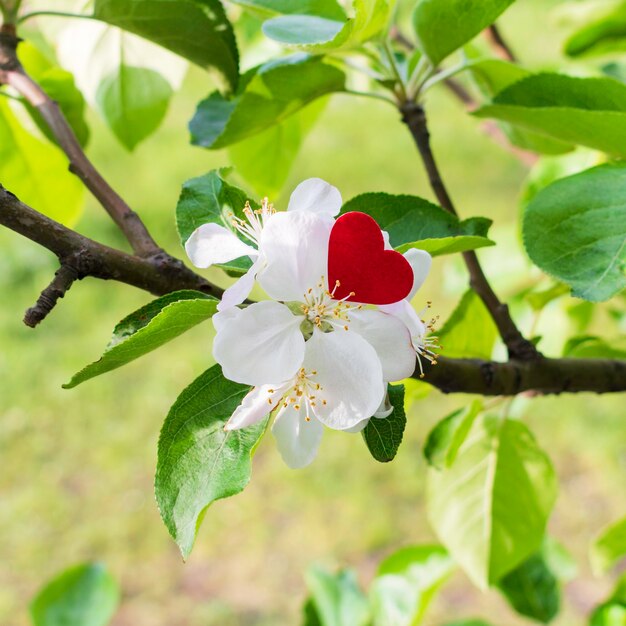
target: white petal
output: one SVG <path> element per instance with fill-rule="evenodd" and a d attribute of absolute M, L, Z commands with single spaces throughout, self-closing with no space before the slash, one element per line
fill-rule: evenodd
<path fill-rule="evenodd" d="M 326 333 L 316 330 L 311 338 L 306 343 L 304 366 L 307 372 L 317 371 L 314 379 L 321 387 L 317 393 L 316 405 L 314 411 L 319 420 L 328 427 L 339 430 L 345 430 L 353 427 L 360 422 L 371 417 L 379 407 L 385 392 L 380 361 L 373 347 L 355 332 L 342 330 Z"/>
<path fill-rule="evenodd" d="M 232 285 L 224 291 L 222 298 L 217 307 L 218 311 L 223 311 L 243 303 L 249 295 L 254 285 L 257 273 L 262 266 L 263 262 L 261 258 L 258 258 L 247 272 Z"/>
<path fill-rule="evenodd" d="M 212 320 L 216 331 L 219 332 L 227 323 L 238 315 L 240 309 L 234 308 L 225 309 L 213 315 Z"/>
<path fill-rule="evenodd" d="M 284 387 L 272 387 L 270 384 L 258 387 L 254 387 L 244 398 L 241 404 L 235 411 L 225 426 L 223 430 L 235 430 L 248 427 L 259 422 L 273 410 L 284 393 Z"/>
<path fill-rule="evenodd" d="M 380 306 L 379 309 L 401 320 L 407 327 L 411 336 L 413 345 L 417 349 L 425 336 L 427 331 L 426 326 L 419 317 L 417 313 L 408 300 L 405 300 L 389 305 Z"/>
<path fill-rule="evenodd" d="M 336 216 L 340 211 L 342 204 L 342 198 L 338 189 L 319 178 L 312 178 L 304 181 L 296 187 L 290 198 L 288 207 L 288 211 L 308 211 L 318 213 L 323 213 L 332 217 Z"/>
<path fill-rule="evenodd" d="M 381 362 L 384 380 L 390 382 L 399 381 L 412 375 L 415 369 L 416 361 L 416 354 L 411 341 L 411 336 L 406 325 L 398 318 L 380 311 L 371 309 L 364 309 L 360 311 L 351 311 L 349 315 L 350 319 L 349 332 L 355 332 L 362 336 L 375 350 Z"/>
<path fill-rule="evenodd" d="M 327 273 L 328 259 L 328 245 L 332 223 L 313 213 L 299 212 L 278 213 L 269 221 L 263 230 L 260 240 L 260 249 L 266 263 L 265 268 L 257 274 L 257 281 L 271 298 L 282 301 L 302 301 L 307 290 L 316 286 Z"/>
<path fill-rule="evenodd" d="M 244 256 L 256 257 L 258 253 L 256 249 L 244 243 L 233 233 L 224 227 L 214 223 L 208 223 L 202 225 L 194 231 L 185 244 L 187 255 L 195 266 L 201 268 L 207 268 L 215 264 L 225 263 Z"/>
<path fill-rule="evenodd" d="M 213 356 L 222 367 L 224 376 L 235 382 L 258 386 L 266 384 L 280 384 L 292 378 L 302 365 L 304 354 L 304 338 L 299 328 L 303 318 L 294 316 L 287 307 L 279 303 L 267 301 L 253 304 L 244 309 L 229 309 L 227 318 L 220 320 L 213 346 Z"/>
<path fill-rule="evenodd" d="M 412 267 L 414 275 L 414 281 L 412 289 L 406 300 L 411 300 L 424 282 L 430 270 L 432 263 L 432 257 L 428 252 L 417 249 L 409 249 L 404 255 L 404 256 Z"/>
<path fill-rule="evenodd" d="M 382 232 L 384 243 L 384 248 L 385 250 L 389 250 L 393 249 L 393 248 L 390 243 L 390 237 L 387 231 L 382 230 L 381 232 Z"/>
<path fill-rule="evenodd" d="M 350 428 L 344 430 L 343 432 L 350 433 L 358 433 L 365 429 L 370 420 L 371 419 L 365 419 L 358 423 L 354 426 Z"/>
<path fill-rule="evenodd" d="M 272 428 L 272 432 L 276 440 L 279 451 L 286 464 L 293 469 L 298 469 L 310 464 L 314 459 L 320 444 L 323 432 L 323 425 L 314 417 L 306 422 L 306 414 L 303 407 L 296 411 L 291 404 L 277 416 Z"/>

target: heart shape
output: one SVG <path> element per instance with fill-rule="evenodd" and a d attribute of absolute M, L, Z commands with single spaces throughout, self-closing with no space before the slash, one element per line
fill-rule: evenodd
<path fill-rule="evenodd" d="M 391 304 L 404 299 L 410 294 L 414 280 L 413 270 L 407 260 L 399 253 L 393 250 L 385 250 L 382 232 L 375 220 L 368 215 L 360 212 L 350 212 L 338 217 L 330 233 L 328 267 L 329 287 L 334 299 L 345 299 L 355 302 L 378 305 Z"/>

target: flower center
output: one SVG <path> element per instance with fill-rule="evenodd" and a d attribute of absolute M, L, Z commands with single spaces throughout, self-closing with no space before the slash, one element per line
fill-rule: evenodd
<path fill-rule="evenodd" d="M 242 234 L 247 239 L 253 243 L 258 247 L 260 235 L 268 219 L 277 212 L 266 196 L 262 201 L 260 209 L 252 209 L 249 202 L 246 202 L 243 211 L 246 219 L 245 220 L 235 216 L 232 217 L 232 223 L 236 230 Z"/>
<path fill-rule="evenodd" d="M 316 370 L 308 370 L 301 368 L 296 375 L 294 379 L 291 387 L 287 388 L 277 404 L 279 408 L 277 418 L 287 408 L 291 406 L 297 411 L 305 408 L 305 419 L 307 422 L 311 420 L 311 415 L 318 404 L 326 406 L 327 402 L 321 395 L 323 388 L 314 378 L 317 374 Z M 269 403 L 272 404 L 271 396 L 275 393 L 275 389 L 269 389 L 270 398 Z"/>
<path fill-rule="evenodd" d="M 348 299 L 354 296 L 354 291 L 344 298 L 336 300 L 334 296 L 336 291 L 340 286 L 340 282 L 336 281 L 332 291 L 327 290 L 325 278 L 323 276 L 315 288 L 310 288 L 303 296 L 303 301 L 300 305 L 300 309 L 304 314 L 311 329 L 316 327 L 325 332 L 329 332 L 341 328 L 348 331 L 350 322 L 349 311 L 353 309 L 361 310 L 362 305 L 355 305 L 347 302 Z"/>

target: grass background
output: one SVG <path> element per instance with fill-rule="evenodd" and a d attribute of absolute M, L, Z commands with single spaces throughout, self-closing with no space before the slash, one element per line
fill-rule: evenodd
<path fill-rule="evenodd" d="M 0 300 L 0 624 L 27 625 L 27 602 L 45 580 L 66 567 L 89 558 L 106 562 L 123 587 L 123 602 L 114 626 L 283 626 L 299 624 L 299 607 L 305 595 L 303 572 L 313 562 L 356 568 L 365 585 L 381 559 L 399 546 L 435 541 L 423 508 L 425 467 L 420 448 L 434 422 L 469 400 L 463 396 L 446 397 L 436 392 L 412 401 L 405 441 L 395 462 L 382 466 L 372 460 L 359 436 L 326 432 L 319 458 L 311 467 L 294 473 L 282 465 L 270 436 L 263 442 L 254 461 L 253 481 L 242 495 L 218 503 L 208 512 L 189 563 L 184 564 L 159 518 L 152 491 L 158 433 L 167 410 L 182 389 L 211 364 L 211 325 L 203 325 L 140 361 L 67 392 L 60 387 L 76 371 L 99 356 L 115 323 L 150 297 L 126 286 L 89 279 L 74 287 L 46 322 L 34 332 L 21 324 L 21 316 L 56 269 L 51 255 L 12 233 L 0 231 Z M 549 529 L 572 553 L 579 565 L 580 577 L 566 587 L 563 613 L 554 624 L 561 626 L 584 624 L 591 607 L 607 595 L 612 581 L 592 579 L 586 557 L 587 544 L 601 526 L 624 513 L 624 478 L 626 470 L 624 398 L 585 394 L 575 397 L 519 399 L 511 409 L 526 420 L 555 463 L 562 489 Z M 514 157 L 491 142 L 446 92 L 435 91 L 428 98 L 434 148 L 462 216 L 483 215 L 496 220 L 492 233 L 499 246 L 479 253 L 495 286 L 505 295 L 540 277 L 523 255 L 518 236 L 518 193 L 528 172 Z M 393 109 L 377 101 L 335 95 L 303 148 L 277 206 L 285 206 L 290 190 L 302 179 L 317 175 L 340 187 L 345 199 L 366 191 L 408 192 L 431 198 L 411 139 Z M 95 116 L 90 155 L 113 184 L 144 219 L 154 236 L 176 255 L 183 255 L 175 233 L 173 212 L 182 181 L 228 163 L 226 152 L 208 152 L 189 146 L 185 127 L 197 101 L 211 89 L 205 76 L 194 69 L 174 99 L 164 126 L 132 155 L 124 152 Z M 562 34 L 548 17 L 555 1 L 520 0 L 502 20 L 503 31 L 530 67 L 558 66 Z M 444 590 L 425 620 L 430 626 L 466 616 L 481 616 L 499 626 L 520 625 L 495 591 L 480 595 L 460 572 Z M 431 300 L 444 319 L 465 288 L 465 274 L 459 258 L 440 258 L 415 305 Z M 548 308 L 537 329 L 548 353 L 558 354 L 568 327 L 565 298 Z M 110 244 L 125 245 L 95 201 L 88 199 L 78 230 Z M 523 309 L 518 312 L 526 330 L 533 321 Z M 210 274 L 226 285 L 224 276 Z"/>

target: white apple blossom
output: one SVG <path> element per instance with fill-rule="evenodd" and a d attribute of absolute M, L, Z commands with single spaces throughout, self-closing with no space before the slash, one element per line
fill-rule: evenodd
<path fill-rule="evenodd" d="M 263 241 L 263 232 L 267 224 L 278 214 L 266 197 L 259 209 L 254 210 L 247 204 L 244 209 L 245 220 L 232 216 L 232 224 L 242 237 L 238 237 L 232 230 L 215 223 L 203 224 L 192 233 L 185 245 L 186 251 L 195 267 L 206 268 L 216 264 L 222 264 L 246 256 L 253 262 L 252 266 L 238 281 L 225 291 L 218 308 L 222 311 L 242 303 L 248 296 L 254 284 L 255 279 L 263 270 L 266 262 Z M 292 212 L 316 214 L 331 225 L 334 216 L 338 214 L 342 205 L 341 195 L 335 187 L 318 178 L 313 178 L 305 181 L 298 186 L 291 195 L 287 211 Z"/>

